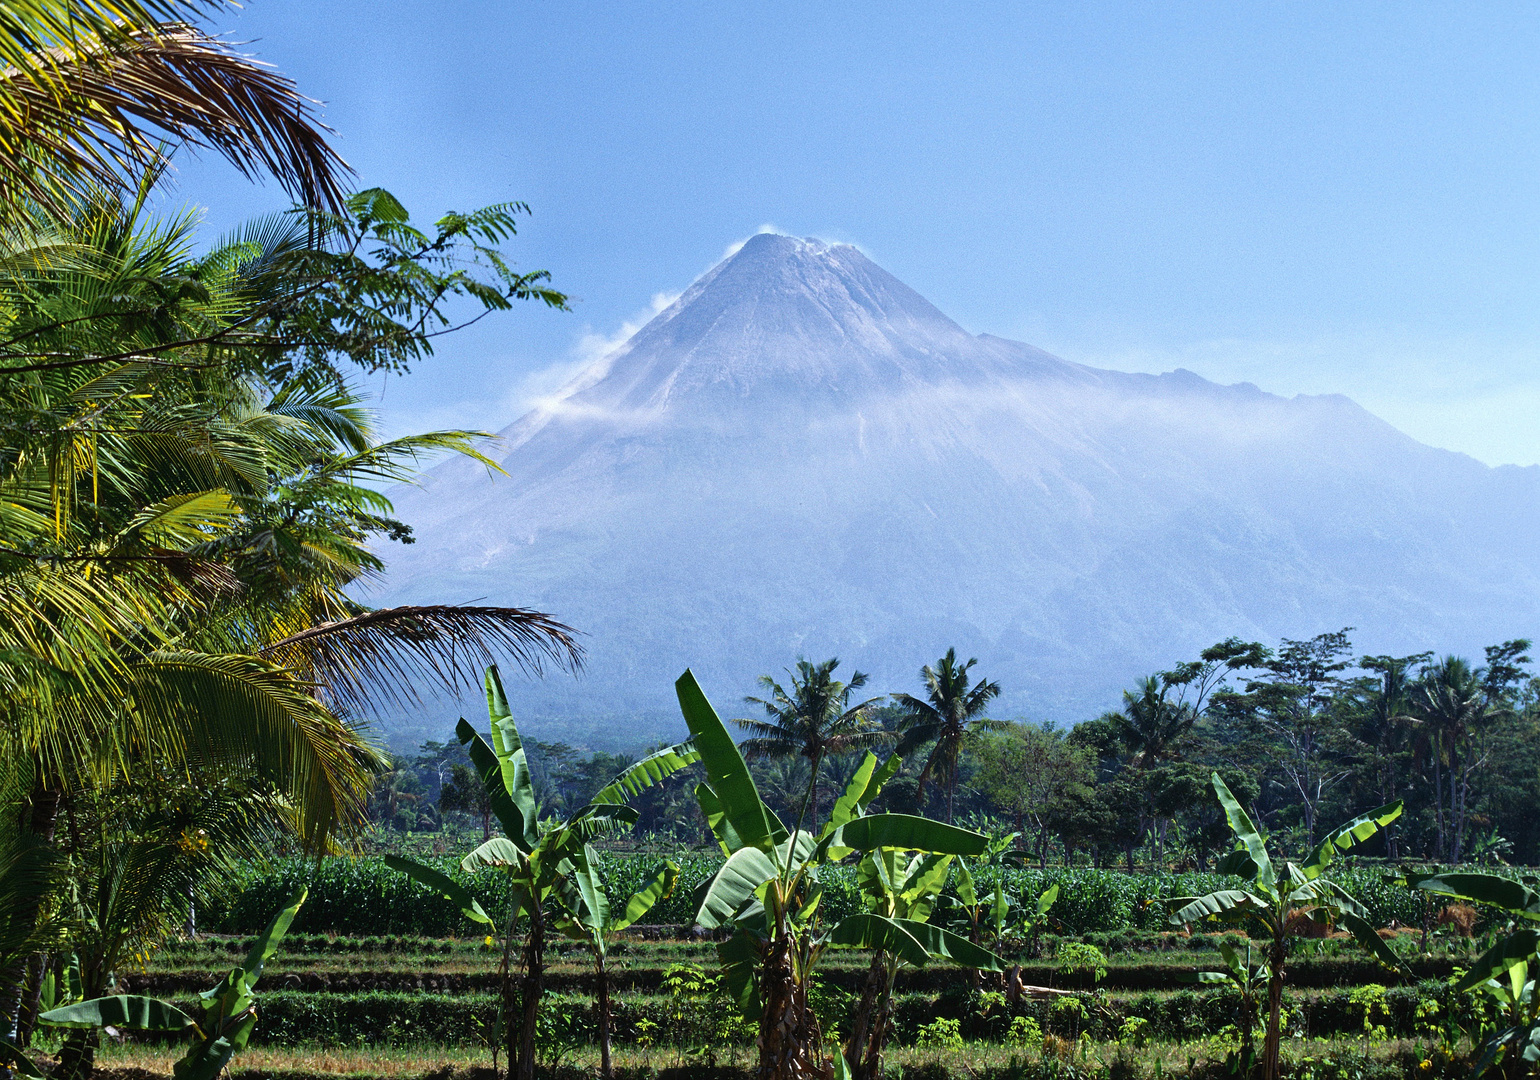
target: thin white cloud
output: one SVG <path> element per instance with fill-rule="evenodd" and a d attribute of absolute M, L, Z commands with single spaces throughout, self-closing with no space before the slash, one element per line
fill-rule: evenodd
<path fill-rule="evenodd" d="M 570 349 L 568 358 L 524 374 L 513 381 L 504 392 L 494 397 L 480 397 L 424 409 L 392 412 L 389 424 L 391 435 L 434 430 L 459 429 L 499 431 L 535 408 L 551 408 L 560 402 L 564 392 L 575 380 L 623 346 L 639 330 L 678 299 L 679 293 L 659 292 L 654 294 L 646 308 L 627 319 L 614 332 L 604 333 L 586 325 Z"/>
<path fill-rule="evenodd" d="M 677 292 L 658 292 L 653 295 L 648 308 L 624 321 L 616 331 L 606 334 L 587 326 L 572 349 L 573 361 L 565 366 L 577 365 L 578 369 L 602 359 L 624 344 L 651 320 L 674 303 L 681 294 Z"/>

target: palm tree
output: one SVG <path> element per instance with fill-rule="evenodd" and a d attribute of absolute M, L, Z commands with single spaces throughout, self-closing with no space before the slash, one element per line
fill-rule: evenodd
<path fill-rule="evenodd" d="M 240 54 L 193 24 L 212 5 L 204 0 L 3 0 L 0 4 L 0 202 L 8 211 L 28 200 L 58 209 L 88 199 L 92 188 L 130 189 L 146 168 L 164 163 L 166 143 L 215 150 L 248 176 L 271 174 L 290 194 L 310 206 L 336 211 L 344 205 L 340 180 L 350 169 L 326 142 L 327 129 L 315 119 L 315 103 L 299 94 L 291 80 Z"/>
<path fill-rule="evenodd" d="M 1462 853 L 1470 778 L 1485 758 L 1469 761 L 1464 753 L 1477 734 L 1501 712 L 1487 693 L 1480 674 L 1460 657 L 1448 656 L 1433 665 L 1411 691 L 1411 711 L 1422 724 L 1418 750 L 1432 763 L 1438 858 L 1458 863 Z"/>
<path fill-rule="evenodd" d="M 1010 725 L 981 717 L 985 706 L 1001 692 L 998 683 L 983 681 L 970 687 L 969 671 L 978 661 L 974 657 L 959 666 L 953 647 L 933 666 L 927 665 L 921 669 L 921 678 L 927 689 L 927 698 L 923 700 L 907 694 L 892 695 L 904 715 L 899 725 L 903 735 L 896 752 L 903 757 L 931 741 L 935 744 L 920 773 L 918 797 L 923 799 L 925 783 L 934 777 L 946 790 L 946 823 L 952 823 L 960 757 L 965 745 L 984 730 L 1005 730 Z"/>
<path fill-rule="evenodd" d="M 307 399 L 256 374 L 271 357 L 179 347 L 147 363 L 144 351 L 197 338 L 240 318 L 245 297 L 242 277 L 190 261 L 188 223 L 145 224 L 139 210 L 101 197 L 65 220 L 37 211 L 0 233 L 0 336 L 61 358 L 0 377 L 0 658 L 0 762 L 19 775 L 20 805 L 5 808 L 27 846 L 52 848 L 60 805 L 86 792 L 171 771 L 194 777 L 237 774 L 271 793 L 274 822 L 317 852 L 362 826 L 378 754 L 346 713 L 377 695 L 410 695 L 407 678 L 425 676 L 457 689 L 456 657 L 489 656 L 495 648 L 534 668 L 544 658 L 569 667 L 579 658 L 569 630 L 545 615 L 516 609 L 420 607 L 373 612 L 349 600 L 344 590 L 381 565 L 366 549 L 371 535 L 395 531 L 388 503 L 367 484 L 405 475 L 422 453 L 469 449 L 474 433 L 456 432 L 378 443 L 348 398 Z M 6 957 L 0 968 L 0 1036 L 16 1041 L 25 957 Z M 38 925 L 45 891 L 29 887 L 10 925 Z"/>
<path fill-rule="evenodd" d="M 1361 658 L 1359 667 L 1374 674 L 1365 679 L 1361 689 L 1353 700 L 1356 707 L 1356 737 L 1372 750 L 1375 769 L 1375 779 L 1382 803 L 1390 803 L 1399 785 L 1397 761 L 1406 744 L 1407 732 L 1418 720 L 1411 712 L 1410 696 L 1415 682 L 1410 673 L 1414 666 L 1426 662 L 1432 654 L 1417 654 L 1409 657 L 1371 656 Z M 1385 828 L 1386 857 L 1394 859 L 1400 857 L 1397 825 L 1392 825 Z"/>
<path fill-rule="evenodd" d="M 739 745 L 749 760 L 780 757 L 800 756 L 808 762 L 809 780 L 798 822 L 817 811 L 820 766 L 829 755 L 871 749 L 892 737 L 872 724 L 868 711 L 882 699 L 872 698 L 852 707 L 848 702 L 853 692 L 867 684 L 867 674 L 855 672 L 848 683 L 834 679 L 833 673 L 839 662 L 836 657 L 817 664 L 800 658 L 794 671 L 787 669 L 791 689 L 784 688 L 766 674 L 758 679 L 768 697 L 746 697 L 745 702 L 763 707 L 768 720 L 734 719 L 735 724 L 753 735 Z"/>
<path fill-rule="evenodd" d="M 1139 680 L 1135 691 L 1124 691 L 1124 708 L 1119 712 L 1105 714 L 1130 755 L 1130 765 L 1144 774 L 1162 764 L 1181 758 L 1180 743 L 1196 722 L 1199 711 L 1190 703 L 1172 700 L 1169 694 L 1170 682 L 1159 674 Z M 1168 819 L 1156 815 L 1150 826 L 1157 861 L 1163 860 Z"/>
<path fill-rule="evenodd" d="M 1196 722 L 1198 713 L 1189 705 L 1172 701 L 1167 692 L 1167 683 L 1159 676 L 1149 676 L 1139 681 L 1136 691 L 1124 691 L 1124 705 L 1121 712 L 1106 714 L 1122 741 L 1132 755 L 1130 763 L 1136 768 L 1146 770 L 1180 757 L 1179 744 Z"/>

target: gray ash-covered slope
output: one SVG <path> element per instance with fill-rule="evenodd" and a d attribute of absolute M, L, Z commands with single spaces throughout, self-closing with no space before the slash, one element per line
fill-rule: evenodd
<path fill-rule="evenodd" d="M 835 656 L 873 674 L 873 690 L 916 690 L 916 670 L 953 644 L 1006 689 L 998 714 L 1078 720 L 1109 706 L 1133 679 L 1229 634 L 1268 640 L 1355 625 L 1361 645 L 1378 650 L 1465 649 L 1540 629 L 1540 470 L 1490 467 L 1416 442 L 1341 396 L 1278 398 L 1249 385 L 1218 386 L 1184 370 L 1153 377 L 1088 368 L 1010 340 L 971 335 L 852 247 L 761 234 L 700 279 L 679 300 L 549 403 L 509 426 L 497 454 L 507 477 L 458 461 L 434 469 L 420 489 L 392 493 L 418 542 L 391 551 L 387 602 L 474 601 L 519 604 L 553 612 L 585 632 L 590 664 L 580 680 L 558 677 L 520 689 L 521 710 L 594 745 L 630 745 L 679 730 L 670 684 L 687 665 L 725 707 L 797 657 Z"/>

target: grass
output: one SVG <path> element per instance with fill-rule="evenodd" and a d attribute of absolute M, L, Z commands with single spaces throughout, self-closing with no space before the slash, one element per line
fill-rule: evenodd
<path fill-rule="evenodd" d="M 1218 1076 L 1227 1047 L 1220 1044 L 1153 1041 L 1141 1046 L 1112 1043 L 1059 1043 L 1053 1050 L 974 1041 L 956 1049 L 897 1047 L 886 1054 L 887 1071 L 905 1078 L 974 1077 L 1107 1077 L 1117 1080 Z M 252 1048 L 238 1057 L 228 1072 L 234 1080 L 270 1077 L 347 1077 L 398 1080 L 472 1078 L 486 1075 L 492 1061 L 487 1049 L 422 1046 L 336 1048 L 304 1045 L 280 1048 Z M 1282 1051 L 1290 1076 L 1320 1078 L 1400 1075 L 1424 1053 L 1419 1043 L 1392 1039 L 1369 1046 L 1361 1038 L 1285 1040 Z M 618 1075 L 638 1080 L 670 1070 L 720 1075 L 723 1070 L 739 1071 L 746 1079 L 753 1066 L 753 1048 L 737 1047 L 696 1051 L 617 1047 L 613 1059 Z M 103 1047 L 97 1065 L 109 1078 L 169 1076 L 178 1052 L 171 1048 L 127 1044 Z M 577 1080 L 595 1075 L 598 1063 L 596 1051 L 586 1047 L 561 1057 L 555 1080 Z"/>

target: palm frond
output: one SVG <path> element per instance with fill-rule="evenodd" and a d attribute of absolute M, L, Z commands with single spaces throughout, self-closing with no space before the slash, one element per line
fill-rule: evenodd
<path fill-rule="evenodd" d="M 0 70 L 0 194 L 11 204 L 26 198 L 56 206 L 80 201 L 94 184 L 121 191 L 143 167 L 163 157 L 162 140 L 216 150 L 247 177 L 271 174 L 287 192 L 309 205 L 340 213 L 345 204 L 340 179 L 351 170 L 326 141 L 327 129 L 315 119 L 316 103 L 298 93 L 292 81 L 187 23 L 82 27 L 50 49 L 35 50 L 37 63 Z"/>
<path fill-rule="evenodd" d="M 311 850 L 325 850 L 336 833 L 351 834 L 366 822 L 368 790 L 383 759 L 355 730 L 321 705 L 292 674 L 266 661 L 246 655 L 222 656 L 166 650 L 154 653 L 134 667 L 128 685 L 127 726 L 120 745 L 131 759 L 164 755 L 196 765 L 199 761 L 247 769 L 296 805 L 299 839 Z"/>
<path fill-rule="evenodd" d="M 419 704 L 419 687 L 425 682 L 454 695 L 479 685 L 476 675 L 505 654 L 528 673 L 539 674 L 547 663 L 574 672 L 582 667 L 582 650 L 575 630 L 545 614 L 521 608 L 441 605 L 390 607 L 314 626 L 264 646 L 260 654 L 315 681 L 329 701 L 353 711 L 371 710 L 381 704 Z"/>
<path fill-rule="evenodd" d="M 747 759 L 753 760 L 773 758 L 784 758 L 799 754 L 802 749 L 802 743 L 791 739 L 774 737 L 749 738 L 738 744 Z"/>

